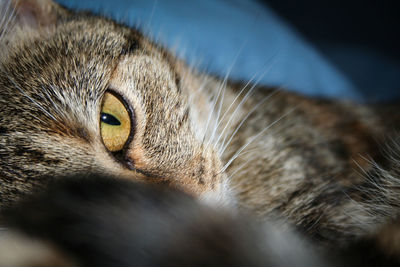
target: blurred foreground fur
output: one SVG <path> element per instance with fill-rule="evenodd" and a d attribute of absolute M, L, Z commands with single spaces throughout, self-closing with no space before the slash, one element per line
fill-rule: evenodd
<path fill-rule="evenodd" d="M 270 224 L 261 225 L 250 220 L 230 215 L 227 211 L 214 209 L 197 203 L 190 197 L 178 191 L 120 180 L 101 177 L 94 177 L 79 179 L 75 177 L 66 179 L 51 186 L 46 192 L 29 198 L 18 206 L 3 213 L 7 228 L 0 239 L 0 266 L 120 266 L 261 266 L 322 266 L 321 261 L 308 243 L 289 231 L 283 232 L 276 225 Z M 26 252 L 18 247 L 27 247 L 36 254 Z"/>
<path fill-rule="evenodd" d="M 70 267 L 97 266 L 101 267 L 124 266 L 244 266 L 254 267 L 269 266 L 283 267 L 296 266 L 312 267 L 357 266 L 398 266 L 400 262 L 399 243 L 400 225 L 397 221 L 384 227 L 375 234 L 353 242 L 345 247 L 326 250 L 315 248 L 298 234 L 289 229 L 284 230 L 279 226 L 279 222 L 256 222 L 250 218 L 234 216 L 225 210 L 217 209 L 201 205 L 192 198 L 180 192 L 164 187 L 157 187 L 106 177 L 97 176 L 84 178 L 78 177 L 69 177 L 50 185 L 46 191 L 28 198 L 14 207 L 2 212 L 4 226 L 0 238 L 0 266 L 9 267 Z"/>

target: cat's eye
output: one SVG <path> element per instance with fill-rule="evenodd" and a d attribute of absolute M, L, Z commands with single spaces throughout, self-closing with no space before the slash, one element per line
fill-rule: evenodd
<path fill-rule="evenodd" d="M 122 150 L 129 138 L 131 131 L 132 125 L 130 115 L 126 107 L 122 101 L 118 97 L 112 93 L 106 92 L 103 98 L 103 100 L 100 117 L 100 127 L 101 135 L 104 144 L 108 150 L 112 152 L 116 152 Z"/>

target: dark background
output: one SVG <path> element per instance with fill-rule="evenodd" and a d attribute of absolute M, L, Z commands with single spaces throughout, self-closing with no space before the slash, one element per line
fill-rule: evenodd
<path fill-rule="evenodd" d="M 289 23 L 309 41 L 318 47 L 328 43 L 353 44 L 376 50 L 393 59 L 400 60 L 400 32 L 399 27 L 400 23 L 399 1 L 359 0 L 338 0 L 334 1 L 314 0 L 305 0 L 301 1 L 291 0 L 258 0 L 267 4 Z"/>

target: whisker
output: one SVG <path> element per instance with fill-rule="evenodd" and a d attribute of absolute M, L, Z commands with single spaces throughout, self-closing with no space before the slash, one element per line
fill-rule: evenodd
<path fill-rule="evenodd" d="M 232 141 L 234 137 L 238 131 L 250 116 L 253 112 L 257 110 L 263 103 L 272 97 L 276 94 L 280 92 L 281 89 L 280 88 L 275 91 L 274 91 L 269 94 L 256 104 L 241 121 L 234 131 L 231 135 L 228 141 L 225 143 L 227 137 L 226 135 L 222 142 L 222 149 L 220 149 L 221 153 L 220 151 L 221 156 Z"/>
<path fill-rule="evenodd" d="M 11 1 L 3 1 L 0 5 L 0 12 L 2 13 L 0 13 L 2 17 L 0 24 L 0 26 L 3 26 L 8 14 L 10 12 L 11 6 Z"/>
<path fill-rule="evenodd" d="M 208 117 L 205 129 L 205 133 L 203 139 L 203 143 L 204 143 L 207 133 L 208 128 L 211 120 L 212 114 L 213 116 L 214 111 L 217 101 L 219 98 L 222 88 L 223 87 L 219 87 L 217 94 L 214 99 L 212 103 L 212 106 L 211 111 Z"/>
<path fill-rule="evenodd" d="M 231 115 L 228 121 L 225 125 L 218 138 L 214 145 L 216 145 L 218 144 L 221 138 L 224 134 L 226 130 L 230 124 L 236 113 L 240 108 L 247 100 L 252 94 L 256 87 L 256 82 L 248 91 L 245 95 L 241 101 L 236 107 L 234 111 Z M 249 83 L 239 92 L 239 93 L 235 98 L 234 100 L 228 108 L 225 113 L 219 124 L 218 123 L 217 128 L 221 122 L 232 106 L 236 101 L 237 99 L 242 93 L 245 89 Z"/>
<path fill-rule="evenodd" d="M 223 115 L 219 124 L 218 125 L 221 123 L 232 107 L 236 101 L 244 91 L 252 82 L 257 76 L 261 71 L 261 70 L 265 68 L 267 64 L 269 64 L 272 59 L 277 55 L 275 53 L 273 56 L 264 63 L 260 70 L 256 72 L 244 86 L 237 95 L 227 109 Z M 249 94 L 256 88 L 260 81 L 260 80 L 264 78 L 267 73 L 271 70 L 275 63 L 274 61 L 268 68 L 264 70 L 258 78 L 252 85 L 252 86 L 249 90 L 245 95 L 241 102 L 236 108 L 231 117 L 232 118 L 244 100 L 245 98 L 247 100 Z M 229 121 L 232 119 L 229 119 L 228 123 L 229 125 Z"/>
<path fill-rule="evenodd" d="M 208 146 L 214 139 L 214 137 L 217 131 L 219 123 L 218 123 L 222 108 L 223 101 L 225 96 L 226 88 L 226 86 L 224 86 L 224 88 L 222 92 L 222 95 L 219 102 L 219 106 L 217 114 L 217 120 L 215 125 L 211 136 L 207 145 Z"/>
<path fill-rule="evenodd" d="M 352 160 L 355 165 L 361 170 L 364 175 L 360 174 L 363 176 L 368 176 L 368 174 L 366 170 L 355 160 L 354 159 Z"/>
<path fill-rule="evenodd" d="M 247 38 L 242 44 L 234 58 L 234 59 L 232 63 L 228 69 L 222 83 L 220 85 L 218 89 L 218 95 L 213 104 L 213 107 L 211 112 L 207 121 L 205 133 L 207 133 L 209 123 L 214 112 L 215 106 L 221 92 L 222 88 L 226 86 L 227 82 L 231 72 L 237 61 L 244 47 L 247 42 Z M 210 139 L 206 146 L 207 147 L 208 147 L 210 142 Z M 206 134 L 205 134 L 203 139 L 203 143 L 206 136 Z"/>
<path fill-rule="evenodd" d="M 0 29 L 1 33 L 0 36 L 0 40 L 3 38 L 9 29 L 8 28 L 9 24 L 15 19 L 15 8 L 11 5 L 11 1 L 8 1 L 7 5 L 5 9 L 4 13 L 0 14 L 2 15 L 2 20 L 0 24 Z"/>
<path fill-rule="evenodd" d="M 240 171 L 247 165 L 256 158 L 258 157 L 258 154 L 256 154 L 254 155 L 247 160 L 234 170 L 227 178 L 228 182 L 230 180 Z"/>
<path fill-rule="evenodd" d="M 263 72 L 248 91 L 240 102 L 236 107 L 235 109 L 226 123 L 222 131 L 219 135 L 217 140 L 215 143 L 214 147 L 218 145 L 220 140 L 224 135 L 224 134 L 228 127 L 230 125 L 236 114 L 241 107 L 247 100 L 250 96 L 252 96 L 257 86 L 260 81 L 270 70 L 274 65 L 274 61 L 268 68 L 263 71 Z M 218 127 L 230 110 L 233 105 L 239 97 L 256 76 L 261 70 L 260 70 L 250 79 L 235 98 L 224 114 L 217 126 Z M 268 64 L 269 64 L 271 59 L 275 58 L 276 54 L 273 55 L 273 56 L 264 63 L 263 68 Z M 221 145 L 219 145 L 219 151 L 221 147 L 225 143 L 227 136 L 226 134 Z M 219 153 L 222 154 L 223 152 Z"/>
<path fill-rule="evenodd" d="M 264 151 L 268 148 L 262 146 L 261 147 L 257 147 L 249 149 L 243 150 L 236 158 L 237 160 L 237 158 L 245 156 L 247 154 L 254 154 L 252 157 L 252 159 L 256 158 L 260 158 L 260 151 Z M 270 129 L 272 131 L 268 131 L 267 135 L 273 136 L 277 136 L 281 131 L 285 129 L 285 128 L 289 126 L 287 125 L 284 127 L 279 127 L 275 129 L 274 130 Z M 276 155 L 274 155 L 270 160 L 270 161 L 274 161 L 276 160 L 278 156 Z"/>
<path fill-rule="evenodd" d="M 151 28 L 151 24 L 155 11 L 156 7 L 158 3 L 158 1 L 156 0 L 154 0 L 153 5 L 150 16 L 147 23 L 146 27 L 149 29 Z"/>
<path fill-rule="evenodd" d="M 244 149 L 248 147 L 251 143 L 259 137 L 266 131 L 276 124 L 291 113 L 297 108 L 297 106 L 291 109 L 283 115 L 271 123 L 263 129 L 257 134 L 252 136 L 247 143 L 238 149 L 238 150 L 231 158 L 222 168 L 219 172 L 220 173 L 224 172 L 240 154 Z"/>
<path fill-rule="evenodd" d="M 210 80 L 210 77 L 209 76 L 205 76 L 203 79 L 203 81 L 199 87 L 197 88 L 198 92 L 199 92 L 203 91 L 207 84 Z"/>

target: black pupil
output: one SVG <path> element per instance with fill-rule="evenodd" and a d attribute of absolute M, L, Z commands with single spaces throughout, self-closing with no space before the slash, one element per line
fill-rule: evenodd
<path fill-rule="evenodd" d="M 112 115 L 107 113 L 101 113 L 101 117 L 100 118 L 101 122 L 105 123 L 110 125 L 117 126 L 121 125 L 121 122 L 116 118 Z"/>

